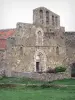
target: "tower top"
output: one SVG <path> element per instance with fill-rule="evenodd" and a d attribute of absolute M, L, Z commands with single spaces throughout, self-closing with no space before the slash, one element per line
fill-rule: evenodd
<path fill-rule="evenodd" d="M 43 9 L 41 10 L 46 10 L 58 16 L 60 16 L 47 8 L 42 6 L 43 7 L 38 7 L 34 9 L 33 8 L 33 12 L 35 10 Z"/>
<path fill-rule="evenodd" d="M 33 23 L 37 25 L 41 25 L 46 27 L 49 26 L 56 28 L 56 27 L 60 27 L 60 16 L 56 14 L 48 9 L 44 7 L 39 7 L 33 10 Z"/>

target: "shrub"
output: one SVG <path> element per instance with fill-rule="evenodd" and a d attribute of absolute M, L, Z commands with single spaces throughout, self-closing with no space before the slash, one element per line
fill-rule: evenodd
<path fill-rule="evenodd" d="M 47 68 L 49 69 L 45 72 L 48 73 L 56 73 L 61 72 L 65 72 L 66 68 L 65 66 L 57 66 L 59 67 L 51 68 Z"/>
<path fill-rule="evenodd" d="M 65 72 L 66 68 L 67 67 L 61 66 L 59 66 L 55 68 L 55 71 L 56 73 L 61 72 Z"/>

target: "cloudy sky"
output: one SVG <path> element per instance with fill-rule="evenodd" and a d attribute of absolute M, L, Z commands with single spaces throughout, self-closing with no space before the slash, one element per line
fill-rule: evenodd
<path fill-rule="evenodd" d="M 33 9 L 38 7 L 43 6 L 60 15 L 61 21 L 61 26 L 65 26 L 66 31 L 75 31 L 75 7 L 74 3 L 75 5 L 75 0 L 0 0 L 0 29 L 13 28 L 17 27 L 16 26 L 17 21 L 18 22 L 31 23 L 33 22 Z"/>

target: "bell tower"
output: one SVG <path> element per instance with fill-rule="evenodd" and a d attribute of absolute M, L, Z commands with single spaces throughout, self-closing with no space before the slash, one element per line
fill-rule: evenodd
<path fill-rule="evenodd" d="M 40 7 L 33 10 L 33 24 L 38 25 L 45 26 L 43 27 L 48 27 L 59 28 L 60 26 L 60 16 L 51 11 L 44 7 Z"/>

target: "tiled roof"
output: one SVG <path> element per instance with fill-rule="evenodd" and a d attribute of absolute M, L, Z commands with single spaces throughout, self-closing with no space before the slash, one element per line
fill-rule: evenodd
<path fill-rule="evenodd" d="M 0 39 L 0 50 L 6 49 L 6 39 Z"/>
<path fill-rule="evenodd" d="M 6 39 L 14 34 L 15 30 L 16 29 L 7 29 L 5 30 L 0 30 L 0 39 Z"/>
<path fill-rule="evenodd" d="M 6 43 L 6 39 L 11 36 L 15 33 L 15 29 L 7 29 L 5 30 L 0 30 L 0 51 L 2 49 L 6 49 L 7 44 Z"/>

